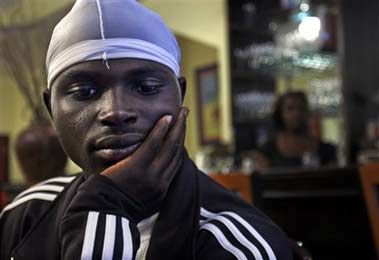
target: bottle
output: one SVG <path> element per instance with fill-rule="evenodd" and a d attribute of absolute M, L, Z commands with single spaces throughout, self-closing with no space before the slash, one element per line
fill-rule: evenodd
<path fill-rule="evenodd" d="M 317 153 L 318 152 L 310 151 L 305 151 L 302 157 L 302 165 L 306 167 L 318 167 L 320 166 L 320 162 L 319 157 Z"/>
<path fill-rule="evenodd" d="M 337 163 L 339 167 L 345 167 L 347 164 L 347 158 L 346 147 L 346 143 L 344 138 L 342 138 L 337 148 Z"/>

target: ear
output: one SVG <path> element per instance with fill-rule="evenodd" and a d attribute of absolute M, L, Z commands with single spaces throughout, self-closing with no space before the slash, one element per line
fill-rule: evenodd
<path fill-rule="evenodd" d="M 184 99 L 186 91 L 186 81 L 185 77 L 179 77 L 178 80 L 181 90 L 181 95 L 182 101 L 183 103 Z"/>
<path fill-rule="evenodd" d="M 45 89 L 43 93 L 43 99 L 46 107 L 48 111 L 51 118 L 52 118 L 51 105 L 51 93 L 49 89 Z"/>

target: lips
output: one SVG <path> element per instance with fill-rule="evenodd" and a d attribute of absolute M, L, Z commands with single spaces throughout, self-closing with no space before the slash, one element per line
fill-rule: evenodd
<path fill-rule="evenodd" d="M 113 161 L 118 161 L 123 159 L 131 155 L 139 146 L 143 140 L 143 136 L 139 134 L 124 134 L 126 135 L 108 136 L 104 137 L 97 140 L 94 147 L 96 156 L 106 160 Z"/>

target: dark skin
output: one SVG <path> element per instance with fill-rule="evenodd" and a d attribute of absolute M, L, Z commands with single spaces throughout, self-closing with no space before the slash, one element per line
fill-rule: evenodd
<path fill-rule="evenodd" d="M 185 124 L 189 109 L 181 106 L 185 92 L 185 78 L 177 79 L 172 71 L 164 65 L 151 61 L 139 59 L 109 60 L 110 71 L 102 61 L 90 61 L 74 65 L 61 73 L 54 81 L 50 91 L 45 91 L 44 99 L 65 150 L 72 160 L 82 168 L 85 173 L 104 175 L 123 187 L 128 192 L 147 206 L 156 207 L 167 191 L 170 184 L 182 163 L 184 150 Z"/>
<path fill-rule="evenodd" d="M 296 135 L 300 134 L 304 134 L 307 130 L 307 126 L 309 114 L 307 106 L 302 99 L 296 97 L 290 96 L 285 99 L 283 104 L 282 111 L 282 116 L 285 126 L 287 132 L 296 134 Z"/>
<path fill-rule="evenodd" d="M 315 145 L 312 138 L 309 134 L 308 127 L 308 121 L 309 113 L 307 105 L 302 99 L 296 96 L 288 96 L 285 100 L 283 104 L 282 113 L 282 117 L 284 121 L 285 126 L 284 130 L 279 132 L 277 138 L 277 144 L 278 148 L 284 156 L 291 158 L 292 157 L 301 157 L 304 152 L 315 149 Z"/>

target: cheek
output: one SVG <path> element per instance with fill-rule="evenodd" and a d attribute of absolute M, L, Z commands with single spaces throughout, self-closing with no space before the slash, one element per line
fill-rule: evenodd
<path fill-rule="evenodd" d="M 84 153 L 84 148 L 85 134 L 89 132 L 86 126 L 87 126 L 86 122 L 87 120 L 85 114 L 89 115 L 88 111 L 84 108 L 77 109 L 62 102 L 52 107 L 52 118 L 54 122 L 55 126 L 60 138 L 62 144 L 66 152 L 72 160 L 76 163 L 80 165 L 80 158 Z"/>
<path fill-rule="evenodd" d="M 84 116 L 86 113 L 86 109 L 77 107 L 71 105 L 66 102 L 61 102 L 56 104 L 56 105 L 52 107 L 52 114 L 54 122 L 58 129 L 57 130 L 61 132 L 61 134 L 76 132 L 76 129 L 80 129 L 80 125 L 83 124 L 84 120 Z"/>
<path fill-rule="evenodd" d="M 145 106 L 144 111 L 146 111 L 153 120 L 155 122 L 165 115 L 172 115 L 174 119 L 177 117 L 179 110 L 180 109 L 182 105 L 181 100 L 179 93 L 172 93 L 174 94 L 162 96 Z"/>
<path fill-rule="evenodd" d="M 150 126 L 148 128 L 152 128 L 155 123 L 164 116 L 167 115 L 172 115 L 174 120 L 176 119 L 180 108 L 180 105 L 174 104 L 176 105 L 165 103 L 167 104 L 161 105 L 163 104 L 154 104 L 149 107 L 150 109 L 146 111 L 145 112 L 143 117 L 144 117 Z"/>

